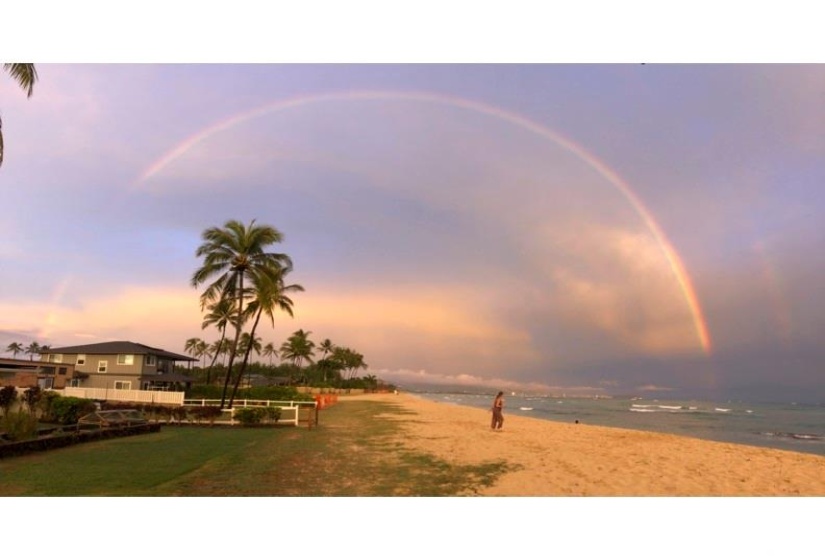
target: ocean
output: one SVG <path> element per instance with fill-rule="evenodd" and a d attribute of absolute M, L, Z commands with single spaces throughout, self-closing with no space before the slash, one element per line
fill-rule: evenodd
<path fill-rule="evenodd" d="M 507 414 L 561 422 L 579 422 L 585 424 L 667 433 L 709 440 L 780 449 L 825 456 L 825 406 L 790 403 L 760 404 L 735 401 L 721 402 L 668 400 L 662 399 L 572 398 L 505 394 L 505 429 Z M 477 394 L 422 392 L 414 394 L 432 401 L 489 409 L 495 394 Z"/>

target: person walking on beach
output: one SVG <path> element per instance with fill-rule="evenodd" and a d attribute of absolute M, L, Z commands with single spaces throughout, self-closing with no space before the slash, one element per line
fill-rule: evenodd
<path fill-rule="evenodd" d="M 502 410 L 504 405 L 503 392 L 499 391 L 494 400 L 492 408 L 492 417 L 491 428 L 494 430 L 502 428 L 504 419 L 502 414 Z"/>

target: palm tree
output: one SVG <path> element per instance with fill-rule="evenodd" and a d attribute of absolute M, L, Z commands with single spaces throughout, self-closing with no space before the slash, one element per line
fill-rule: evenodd
<path fill-rule="evenodd" d="M 209 384 L 212 369 L 219 355 L 225 354 L 226 347 L 226 329 L 229 324 L 234 326 L 238 323 L 234 313 L 234 303 L 232 299 L 228 298 L 222 298 L 208 305 L 209 313 L 206 314 L 202 323 L 202 329 L 206 329 L 209 326 L 214 325 L 220 330 L 221 336 L 220 340 L 213 345 L 212 351 L 213 359 L 207 371 L 206 383 Z"/>
<path fill-rule="evenodd" d="M 199 338 L 189 338 L 185 343 L 184 349 L 188 354 L 194 358 L 197 351 L 199 344 L 203 341 Z M 189 362 L 189 367 L 191 371 L 192 366 L 192 362 Z"/>
<path fill-rule="evenodd" d="M 274 328 L 274 313 L 277 308 L 293 317 L 293 301 L 287 294 L 293 292 L 303 292 L 304 288 L 298 284 L 284 285 L 284 277 L 291 271 L 291 267 L 282 268 L 276 279 L 266 276 L 259 276 L 254 279 L 253 284 L 254 299 L 249 303 L 248 312 L 250 316 L 254 315 L 254 321 L 248 338 L 253 343 L 246 346 L 240 372 L 236 378 L 229 404 L 230 409 L 240 381 L 247 367 L 250 350 L 256 339 L 254 335 L 262 314 L 266 314 L 270 319 L 272 325 Z M 259 341 L 255 352 L 260 353 L 260 343 Z"/>
<path fill-rule="evenodd" d="M 204 258 L 202 266 L 196 270 L 191 279 L 192 287 L 202 286 L 209 279 L 217 277 L 202 294 L 200 299 L 202 309 L 212 302 L 229 297 L 237 298 L 236 314 L 239 319 L 235 331 L 234 343 L 232 343 L 222 397 L 221 407 L 224 406 L 233 364 L 236 356 L 245 316 L 244 297 L 246 293 L 244 286 L 246 280 L 253 282 L 265 278 L 276 279 L 282 269 L 291 267 L 291 259 L 285 254 L 265 252 L 268 246 L 282 241 L 283 236 L 275 227 L 255 225 L 255 219 L 247 226 L 237 220 L 230 220 L 221 228 L 215 227 L 209 228 L 202 233 L 203 242 L 196 251 L 196 256 Z"/>
<path fill-rule="evenodd" d="M 203 340 L 200 340 L 197 345 L 195 352 L 196 356 L 201 358 L 201 368 L 205 366 L 204 358 L 210 358 L 213 356 L 210 352 L 210 344 Z"/>
<path fill-rule="evenodd" d="M 312 358 L 314 354 L 315 343 L 308 338 L 312 331 L 304 331 L 301 329 L 292 334 L 282 345 L 280 350 L 282 358 L 289 359 L 294 365 L 300 369 L 305 359 L 310 363 L 313 363 Z"/>
<path fill-rule="evenodd" d="M 262 351 L 262 355 L 270 357 L 269 364 L 272 367 L 272 356 L 278 358 L 279 356 L 278 350 L 274 347 L 274 343 L 270 342 L 265 345 Z"/>
<path fill-rule="evenodd" d="M 33 361 L 33 355 L 39 354 L 41 350 L 40 346 L 37 342 L 33 341 L 26 347 L 25 352 L 26 354 L 30 355 L 30 361 Z"/>
<path fill-rule="evenodd" d="M 303 363 L 305 358 L 309 363 L 313 363 L 312 357 L 314 354 L 315 343 L 308 338 L 312 331 L 304 331 L 301 329 L 292 334 L 282 345 L 280 351 L 283 358 L 289 359 L 292 363 L 300 368 Z"/>
<path fill-rule="evenodd" d="M 321 358 L 318 362 L 319 366 L 323 365 L 322 369 L 323 373 L 323 382 L 326 383 L 327 379 L 327 367 L 328 363 L 326 360 L 327 355 L 332 353 L 334 351 L 335 347 L 329 338 L 325 338 L 318 347 L 323 353 Z"/>
<path fill-rule="evenodd" d="M 37 73 L 33 64 L 29 63 L 3 63 L 3 70 L 9 73 L 12 77 L 27 93 L 27 98 L 30 98 L 33 92 L 33 88 L 34 84 L 37 80 Z M 4 148 L 2 132 L 2 120 L 0 120 L 0 166 L 2 165 L 4 154 Z"/>
<path fill-rule="evenodd" d="M 24 352 L 24 348 L 22 344 L 16 342 L 8 345 L 5 352 L 11 352 L 13 355 L 13 359 L 16 359 L 16 354 Z"/>

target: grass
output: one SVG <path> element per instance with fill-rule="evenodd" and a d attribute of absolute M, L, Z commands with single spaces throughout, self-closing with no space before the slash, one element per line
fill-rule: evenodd
<path fill-rule="evenodd" d="M 221 428 L 165 426 L 160 433 L 97 442 L 0 461 L 0 496 L 337 496 L 440 496 L 473 495 L 477 489 L 490 484 L 509 468 L 505 463 L 484 463 L 473 465 L 455 465 L 404 447 L 400 426 L 402 409 L 395 404 L 365 401 L 344 401 L 321 412 L 320 425 L 310 430 L 303 428 Z"/>

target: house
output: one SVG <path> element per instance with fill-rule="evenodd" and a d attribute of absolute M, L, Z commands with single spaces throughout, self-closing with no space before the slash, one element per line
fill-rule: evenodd
<path fill-rule="evenodd" d="M 21 388 L 38 386 L 42 389 L 61 389 L 71 384 L 74 374 L 74 364 L 57 364 L 40 361 L 23 360 L 0 358 L 0 386 L 13 386 Z"/>
<path fill-rule="evenodd" d="M 52 347 L 42 356 L 45 361 L 54 364 L 71 364 L 74 368 L 74 375 L 69 386 L 74 387 L 131 390 L 149 390 L 178 388 L 190 385 L 193 379 L 175 372 L 174 368 L 175 362 L 191 362 L 196 360 L 191 357 L 128 341 L 113 341 L 92 344 L 62 347 Z"/>

